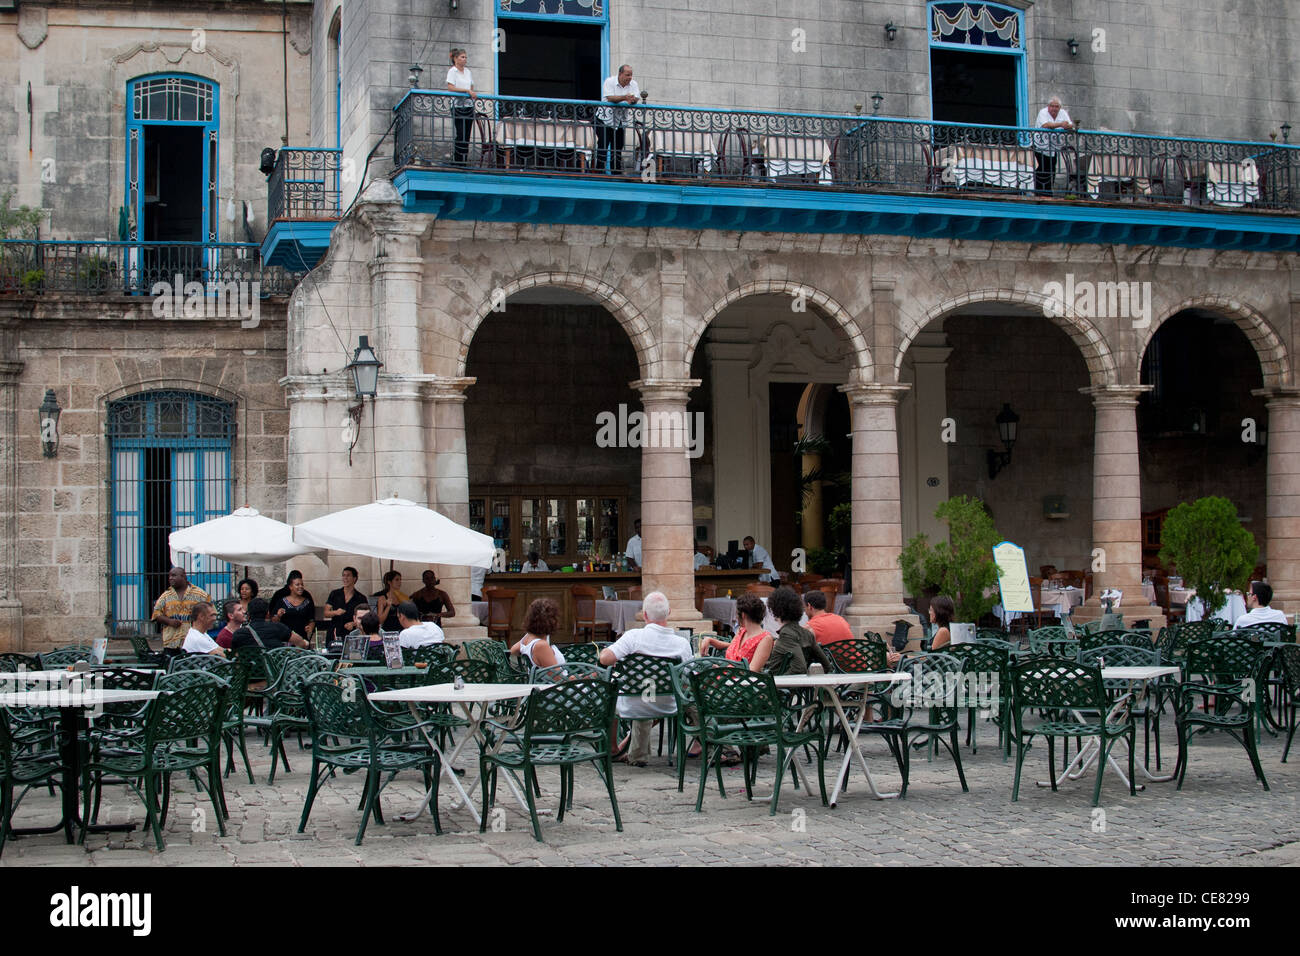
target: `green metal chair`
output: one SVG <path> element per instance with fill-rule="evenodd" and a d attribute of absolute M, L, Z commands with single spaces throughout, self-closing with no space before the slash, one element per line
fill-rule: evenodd
<path fill-rule="evenodd" d="M 735 668 L 710 668 L 689 673 L 689 681 L 700 714 L 701 774 L 695 812 L 701 812 L 710 762 L 715 766 L 720 795 L 726 798 L 721 769 L 722 748 L 735 747 L 741 750 L 745 764 L 743 775 L 747 799 L 753 800 L 752 786 L 758 747 L 769 746 L 775 750 L 777 765 L 775 785 L 769 815 L 775 815 L 787 762 L 799 747 L 812 745 L 817 751 L 818 779 L 823 805 L 827 803 L 824 772 L 825 748 L 820 727 L 800 732 L 791 731 L 786 720 L 788 709 L 783 706 L 772 675 Z"/>
<path fill-rule="evenodd" d="M 84 845 L 87 825 L 96 821 L 102 788 L 106 775 L 121 780 L 142 800 L 146 808 L 146 826 L 151 827 L 159 851 L 166 849 L 162 833 L 169 807 L 171 775 L 178 771 L 187 772 L 209 795 L 221 835 L 226 835 L 224 797 L 222 792 L 220 762 L 220 734 L 228 686 L 218 677 L 200 672 L 182 674 L 192 686 L 164 691 L 148 705 L 145 727 L 118 733 L 105 731 L 96 739 L 82 771 L 83 823 L 78 842 Z M 193 771 L 206 770 L 207 782 L 205 787 Z M 145 792 L 133 781 L 141 782 Z"/>
<path fill-rule="evenodd" d="M 1147 632 L 1128 630 L 1108 630 L 1090 634 L 1082 635 L 1079 639 L 1077 653 L 1082 654 L 1088 653 L 1097 647 L 1122 645 L 1147 650 L 1155 650 L 1155 645 Z"/>
<path fill-rule="evenodd" d="M 1049 641 L 1060 641 L 1069 640 L 1070 636 L 1066 628 L 1062 626 L 1048 626 L 1028 631 L 1029 649 L 1034 654 L 1048 654 L 1047 646 Z"/>
<path fill-rule="evenodd" d="M 1278 622 L 1260 622 L 1239 630 L 1258 631 L 1265 635 L 1264 640 L 1274 642 L 1296 643 L 1296 628 L 1294 624 Z"/>
<path fill-rule="evenodd" d="M 36 669 L 45 670 L 69 666 L 80 661 L 89 661 L 92 650 L 88 647 L 65 647 L 38 654 L 38 665 Z"/>
<path fill-rule="evenodd" d="M 1034 736 L 1045 736 L 1048 746 L 1048 765 L 1053 792 L 1057 790 L 1054 741 L 1058 738 L 1081 737 L 1098 737 L 1101 748 L 1093 797 L 1093 807 L 1099 804 L 1102 778 L 1110 752 L 1116 740 L 1127 736 L 1129 744 L 1129 778 L 1131 794 L 1136 794 L 1134 776 L 1135 725 L 1130 718 L 1119 724 L 1105 720 L 1112 705 L 1103 685 L 1100 668 L 1075 662 L 1037 658 L 1012 666 L 1013 709 L 1017 750 L 1017 759 L 1012 801 L 1017 802 L 1024 760 Z M 1025 713 L 1035 709 L 1048 710 L 1048 718 L 1034 724 L 1025 723 Z M 1071 712 L 1076 711 L 1101 715 L 1095 719 L 1081 719 Z"/>
<path fill-rule="evenodd" d="M 684 792 L 685 767 L 688 751 L 688 741 L 699 737 L 702 730 L 693 692 L 690 683 L 690 674 L 714 668 L 729 668 L 747 670 L 746 663 L 713 657 L 695 657 L 672 668 L 672 687 L 677 705 L 677 719 L 675 723 L 676 740 L 678 788 L 679 792 Z"/>
<path fill-rule="evenodd" d="M 1290 645 L 1278 649 L 1277 659 L 1282 673 L 1285 706 L 1288 716 L 1288 734 L 1281 762 L 1286 762 L 1297 725 L 1297 706 L 1300 702 L 1300 645 Z"/>
<path fill-rule="evenodd" d="M 1011 658 L 1008 642 L 997 639 L 949 646 L 944 652 L 962 662 L 962 676 L 967 695 L 967 716 L 968 722 L 966 744 L 972 748 L 972 753 L 977 754 L 976 710 L 992 711 L 999 733 L 999 749 L 1003 750 L 1004 760 L 1009 757 L 1011 740 L 1010 689 L 1010 674 Z"/>
<path fill-rule="evenodd" d="M 240 707 L 261 712 L 265 699 L 265 688 L 270 682 L 265 659 L 266 649 L 256 645 L 244 645 L 233 651 L 233 660 L 244 663 L 248 673 L 248 687 Z M 259 688 L 253 689 L 253 684 L 261 684 Z"/>
<path fill-rule="evenodd" d="M 162 663 L 163 657 L 160 651 L 155 651 L 151 646 L 147 637 L 137 633 L 126 634 L 138 663 Z"/>
<path fill-rule="evenodd" d="M 0 672 L 36 671 L 41 669 L 39 655 L 29 655 L 13 652 L 0 653 Z"/>
<path fill-rule="evenodd" d="M 61 787 L 63 764 L 57 749 L 38 752 L 19 753 L 10 729 L 8 714 L 0 709 L 0 854 L 11 831 L 11 820 L 21 800 L 33 786 Z M 72 819 L 64 819 L 64 828 L 67 838 L 71 839 Z M 15 801 L 14 794 L 15 785 L 23 788 Z"/>
<path fill-rule="evenodd" d="M 283 743 L 286 733 L 307 730 L 308 721 L 302 696 L 302 681 L 315 674 L 329 671 L 333 665 L 327 659 L 306 651 L 285 655 L 277 659 L 272 657 L 280 648 L 267 652 L 268 670 L 276 668 L 278 676 L 266 687 L 266 696 L 269 710 L 267 716 L 243 717 L 245 725 L 267 732 L 272 755 L 272 764 L 267 784 L 273 785 L 278 761 L 283 760 L 286 773 L 291 771 Z"/>
<path fill-rule="evenodd" d="M 417 769 L 421 771 L 426 791 L 433 791 L 429 803 L 437 835 L 442 833 L 438 805 L 438 787 L 441 775 L 441 763 L 437 752 L 427 747 L 406 747 L 392 743 L 367 698 L 361 678 L 349 674 L 320 672 L 303 679 L 301 691 L 312 739 L 312 772 L 298 831 L 304 832 L 319 788 L 333 770 L 365 771 L 366 777 L 361 800 L 363 812 L 355 843 L 360 846 L 371 815 L 379 825 L 384 823 L 380 802 L 381 790 L 402 770 Z"/>
<path fill-rule="evenodd" d="M 1245 638 L 1225 637 L 1190 641 L 1184 671 L 1186 678 L 1179 686 L 1175 698 L 1176 722 L 1179 736 L 1178 789 L 1182 788 L 1188 762 L 1188 750 L 1192 737 L 1200 730 L 1226 732 L 1246 748 L 1254 772 L 1266 792 L 1269 788 L 1258 756 L 1255 735 L 1255 723 L 1259 716 L 1259 697 L 1264 695 L 1268 656 L 1261 645 Z M 1195 703 L 1198 695 L 1207 709 L 1199 710 Z M 1211 710 L 1207 699 L 1212 696 L 1214 700 Z M 1201 675 L 1201 680 L 1192 680 L 1193 675 Z"/>
<path fill-rule="evenodd" d="M 616 687 L 612 682 L 598 679 L 579 679 L 557 683 L 529 694 L 518 728 L 488 720 L 495 732 L 504 736 L 503 746 L 495 753 L 485 748 L 480 755 L 480 785 L 483 799 L 480 832 L 486 831 L 490 808 L 495 799 L 498 770 L 504 769 L 520 784 L 527 800 L 534 836 L 540 842 L 542 838 L 532 783 L 538 766 L 556 766 L 560 768 L 560 796 L 557 822 L 562 822 L 572 788 L 572 769 L 577 763 L 592 762 L 606 783 L 617 831 L 622 832 L 622 828 L 613 781 L 610 730 L 615 715 Z"/>
<path fill-rule="evenodd" d="M 1131 667 L 1160 666 L 1160 651 L 1154 647 L 1145 648 L 1128 644 L 1098 645 L 1088 650 L 1079 650 L 1078 662 L 1094 666 Z M 1173 690 L 1161 680 L 1147 685 L 1154 697 L 1140 703 L 1135 701 L 1129 715 L 1136 719 L 1140 717 L 1143 721 L 1144 739 L 1144 765 L 1149 764 L 1150 747 L 1153 725 L 1154 729 L 1157 770 L 1161 765 L 1160 728 L 1160 717 L 1163 710 L 1163 697 Z M 1103 678 L 1103 685 L 1113 700 L 1129 690 L 1129 682 L 1122 679 L 1110 680 Z"/>
<path fill-rule="evenodd" d="M 888 672 L 890 668 L 887 657 L 888 647 L 882 640 L 862 639 L 846 639 L 822 645 L 830 660 L 839 673 L 861 673 Z M 890 705 L 888 687 L 882 692 L 874 690 L 869 686 L 850 687 L 846 686 L 836 690 L 847 715 L 861 706 L 879 705 L 886 714 Z M 827 727 L 829 747 L 829 736 L 838 733 L 843 745 L 844 729 L 832 720 Z"/>
<path fill-rule="evenodd" d="M 508 647 L 504 642 L 491 638 L 481 638 L 463 642 L 461 646 L 467 660 L 482 661 L 489 664 L 495 671 L 505 664 L 509 656 Z"/>
<path fill-rule="evenodd" d="M 959 697 L 963 692 L 961 684 L 963 661 L 945 651 L 913 654 L 901 660 L 898 670 L 911 674 L 911 681 L 896 690 L 896 705 L 900 700 L 903 705 L 901 715 L 861 727 L 861 733 L 883 737 L 898 765 L 902 779 L 900 795 L 905 798 L 909 783 L 911 751 L 915 745 L 942 743 L 954 760 L 963 792 L 969 792 L 961 761 L 957 734 L 959 727 Z"/>

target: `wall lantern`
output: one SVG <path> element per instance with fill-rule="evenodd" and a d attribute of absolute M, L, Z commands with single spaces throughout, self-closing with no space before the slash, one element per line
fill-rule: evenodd
<path fill-rule="evenodd" d="M 44 458 L 56 458 L 59 442 L 58 424 L 61 412 L 55 393 L 53 389 L 47 389 L 43 400 L 39 408 L 39 421 L 41 442 Z"/>
<path fill-rule="evenodd" d="M 1079 52 L 1079 42 L 1074 38 L 1072 37 L 1066 41 L 1071 57 L 1077 57 Z"/>
<path fill-rule="evenodd" d="M 898 29 L 892 21 L 885 25 L 884 30 L 888 41 L 893 42 L 896 38 Z"/>
<path fill-rule="evenodd" d="M 990 480 L 994 479 L 1000 471 L 1009 465 L 1013 448 L 1017 439 L 1019 416 L 1010 408 L 1009 403 L 1004 403 L 1003 408 L 996 418 L 999 436 L 1006 451 L 1000 452 L 990 449 L 988 453 L 988 467 Z"/>
<path fill-rule="evenodd" d="M 416 88 L 419 84 L 420 76 L 423 71 L 421 67 L 417 64 L 409 67 L 409 84 L 412 89 Z"/>

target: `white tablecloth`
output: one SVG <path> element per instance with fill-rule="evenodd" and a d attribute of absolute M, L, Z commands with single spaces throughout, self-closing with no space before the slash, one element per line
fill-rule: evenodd
<path fill-rule="evenodd" d="M 1228 595 L 1227 603 L 1214 615 L 1214 619 L 1220 619 L 1232 624 L 1242 615 L 1246 613 L 1245 601 L 1241 594 L 1235 592 Z M 1194 591 L 1186 592 L 1191 596 L 1187 603 L 1186 620 L 1190 622 L 1202 620 L 1206 614 L 1202 601 L 1196 596 Z"/>
<path fill-rule="evenodd" d="M 626 630 L 643 626 L 643 622 L 637 620 L 637 614 L 641 611 L 643 602 L 638 600 L 620 600 L 612 601 L 598 599 L 595 603 L 595 616 L 597 620 L 608 621 L 614 634 L 618 635 Z"/>
<path fill-rule="evenodd" d="M 1044 586 L 1040 592 L 1040 604 L 1043 610 L 1053 612 L 1062 617 L 1066 616 L 1072 608 L 1082 604 L 1084 600 L 1084 589 L 1071 587 L 1060 590 L 1056 590 Z M 1008 612 L 999 604 L 994 606 L 993 612 L 1005 625 L 1019 618 L 1023 612 Z"/>
<path fill-rule="evenodd" d="M 482 625 L 486 626 L 489 614 L 489 604 L 485 601 L 471 601 L 471 613 L 474 614 Z"/>
<path fill-rule="evenodd" d="M 939 149 L 936 153 L 936 163 L 945 169 L 944 180 L 953 182 L 959 188 L 970 182 L 981 182 L 995 186 L 1029 190 L 1034 188 L 1035 161 L 1031 150 L 1007 147 L 955 145 Z"/>

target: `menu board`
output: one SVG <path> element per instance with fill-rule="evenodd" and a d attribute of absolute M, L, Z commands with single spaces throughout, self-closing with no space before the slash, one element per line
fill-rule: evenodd
<path fill-rule="evenodd" d="M 359 632 L 347 636 L 344 643 L 343 660 L 350 662 L 365 662 L 368 646 L 368 636 Z"/>
<path fill-rule="evenodd" d="M 403 658 L 398 633 L 385 633 L 382 637 L 384 655 L 386 666 L 391 669 L 398 669 L 403 667 Z"/>
<path fill-rule="evenodd" d="M 1008 541 L 1004 541 L 993 547 L 993 558 L 999 570 L 999 584 L 1002 606 L 1005 611 L 1024 612 L 1034 612 L 1034 605 L 1025 558 L 1024 549 Z"/>

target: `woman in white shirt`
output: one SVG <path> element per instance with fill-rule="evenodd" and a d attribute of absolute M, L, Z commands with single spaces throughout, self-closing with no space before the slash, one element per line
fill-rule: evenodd
<path fill-rule="evenodd" d="M 534 669 L 566 664 L 566 660 L 562 652 L 551 644 L 549 635 L 559 628 L 559 608 L 555 601 L 549 598 L 538 598 L 533 601 L 528 608 L 523 622 L 526 632 L 520 642 L 510 648 L 510 654 L 526 656 Z"/>
<path fill-rule="evenodd" d="M 467 53 L 464 49 L 454 48 L 449 52 L 452 65 L 447 74 L 446 83 L 448 91 L 467 93 L 470 101 L 468 105 L 457 105 L 453 107 L 455 134 L 455 142 L 453 160 L 456 165 L 465 165 L 472 128 L 476 95 L 473 84 L 471 71 L 467 68 Z"/>

